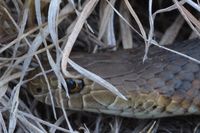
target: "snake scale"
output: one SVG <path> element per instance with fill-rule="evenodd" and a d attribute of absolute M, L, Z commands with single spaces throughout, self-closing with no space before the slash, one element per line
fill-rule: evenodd
<path fill-rule="evenodd" d="M 120 50 L 116 52 L 108 52 L 91 55 L 92 54 L 73 54 L 71 57 L 76 63 L 89 70 L 99 75 L 111 83 L 118 88 L 120 92 L 126 96 L 127 100 L 122 99 L 96 83 L 86 78 L 66 80 L 69 88 L 71 88 L 70 98 L 66 98 L 64 88 L 62 91 L 64 105 L 66 109 L 92 112 L 116 115 L 125 117 L 144 118 L 156 118 L 179 115 L 200 114 L 200 64 L 192 61 L 181 56 L 161 49 L 154 46 L 149 49 L 148 58 L 143 64 L 142 60 L 144 53 L 144 48 L 139 48 L 135 50 Z M 51 105 L 50 98 L 46 83 L 42 75 L 32 80 L 28 85 L 30 91 L 36 99 L 47 104 Z M 200 40 L 195 39 L 188 41 L 172 44 L 170 48 L 181 52 L 197 59 L 200 60 Z M 57 86 L 57 77 L 52 73 L 47 74 L 56 106 L 60 108 L 59 93 Z"/>

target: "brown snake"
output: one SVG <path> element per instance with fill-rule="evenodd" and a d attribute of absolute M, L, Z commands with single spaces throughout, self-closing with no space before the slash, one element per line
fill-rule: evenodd
<path fill-rule="evenodd" d="M 101 53 L 93 55 L 89 54 L 82 54 L 78 56 L 73 56 L 70 58 L 83 67 L 99 75 L 117 87 L 121 93 L 125 95 L 128 100 L 124 100 L 120 98 L 106 89 L 86 78 L 78 80 L 73 79 L 69 80 L 69 89 L 72 89 L 69 100 L 65 95 L 65 91 L 62 90 L 64 105 L 66 109 L 83 111 L 87 111 L 117 115 L 126 117 L 145 118 L 155 118 L 179 115 L 200 114 L 200 64 L 197 63 L 173 53 L 154 47 L 149 50 L 148 59 L 143 63 L 142 61 L 144 49 L 128 50 L 113 52 Z M 46 83 L 42 75 L 37 78 L 32 80 L 28 85 L 31 92 L 35 98 L 42 102 L 49 104 L 51 104 L 50 98 Z M 200 40 L 197 39 L 189 41 L 173 44 L 171 48 L 179 51 L 200 60 Z M 57 79 L 52 73 L 47 75 L 49 80 L 54 98 L 55 105 L 60 108 L 59 92 L 57 88 Z"/>

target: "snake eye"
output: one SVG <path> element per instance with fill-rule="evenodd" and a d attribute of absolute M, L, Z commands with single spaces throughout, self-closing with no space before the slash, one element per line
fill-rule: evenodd
<path fill-rule="evenodd" d="M 77 93 L 81 91 L 83 89 L 84 85 L 83 81 L 79 79 L 73 80 L 75 79 L 67 79 L 66 82 L 67 82 L 67 86 L 69 90 L 69 93 L 72 94 Z"/>

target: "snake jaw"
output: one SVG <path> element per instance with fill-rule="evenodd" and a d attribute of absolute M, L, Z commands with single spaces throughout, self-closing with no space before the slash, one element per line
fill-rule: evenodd
<path fill-rule="evenodd" d="M 84 88 L 80 92 L 76 93 L 70 94 L 70 98 L 66 97 L 64 89 L 61 90 L 61 94 L 63 99 L 64 108 L 72 110 L 83 110 L 92 112 L 96 112 L 123 116 L 127 117 L 148 118 L 156 118 L 170 116 L 185 114 L 191 114 L 189 113 L 195 114 L 199 112 L 199 108 L 194 104 L 191 105 L 192 101 L 191 102 L 190 98 L 185 100 L 183 94 L 178 92 L 173 94 L 173 96 L 167 96 L 158 92 L 159 91 L 153 91 L 149 93 L 145 92 L 138 91 L 138 90 L 126 92 L 127 101 L 120 98 L 110 92 L 96 83 L 83 79 L 83 83 L 86 80 Z M 34 96 L 38 100 L 47 104 L 51 105 L 50 96 L 48 92 L 47 86 L 43 77 L 40 77 L 30 82 L 31 84 L 30 88 L 31 92 Z M 52 90 L 52 94 L 54 98 L 55 106 L 57 107 L 61 107 L 60 92 L 57 88 L 57 83 L 51 74 L 47 76 L 52 78 L 49 79 Z M 195 80 L 194 85 L 198 87 L 199 80 Z M 37 90 L 37 88 L 41 88 L 42 92 Z"/>

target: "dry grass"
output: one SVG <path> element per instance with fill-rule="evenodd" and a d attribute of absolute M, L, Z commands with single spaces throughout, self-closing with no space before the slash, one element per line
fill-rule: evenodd
<path fill-rule="evenodd" d="M 150 133 L 157 132 L 193 132 L 195 133 L 200 132 L 198 118 L 194 117 L 161 119 L 155 120 L 140 120 L 114 117 L 112 116 L 98 116 L 86 113 L 66 112 L 62 104 L 62 109 L 55 109 L 53 102 L 53 97 L 51 97 L 53 107 L 46 106 L 33 100 L 26 92 L 27 87 L 26 84 L 30 79 L 27 78 L 28 72 L 38 65 L 40 67 L 48 85 L 49 92 L 51 92 L 50 86 L 44 68 L 44 63 L 40 56 L 45 53 L 48 61 L 52 69 L 55 73 L 58 79 L 58 87 L 64 86 L 67 93 L 68 92 L 65 77 L 71 77 L 75 78 L 80 75 L 74 75 L 67 71 L 67 67 L 68 63 L 82 75 L 100 84 L 122 98 L 126 99 L 114 86 L 100 77 L 84 69 L 71 60 L 69 56 L 74 45 L 80 45 L 94 53 L 106 48 L 116 50 L 122 46 L 124 49 L 133 48 L 145 44 L 145 51 L 144 60 L 146 59 L 149 47 L 152 44 L 169 51 L 177 53 L 184 58 L 188 58 L 200 64 L 200 61 L 188 56 L 165 47 L 164 45 L 178 41 L 200 36 L 200 24 L 198 16 L 200 10 L 199 1 L 195 2 L 188 0 L 179 1 L 175 0 L 171 2 L 149 0 L 148 2 L 134 0 L 131 3 L 127 0 L 121 1 L 111 0 L 102 1 L 92 0 L 76 3 L 72 0 L 65 2 L 58 0 L 35 0 L 35 4 L 33 0 L 19 1 L 5 0 L 7 1 L 0 1 L 0 98 L 0 132 L 8 133 L 17 132 L 69 132 L 126 132 L 141 133 L 146 132 Z M 170 12 L 172 14 L 170 19 L 169 17 Z M 67 97 L 70 94 L 66 93 Z M 184 30 L 184 32 L 179 31 Z"/>

